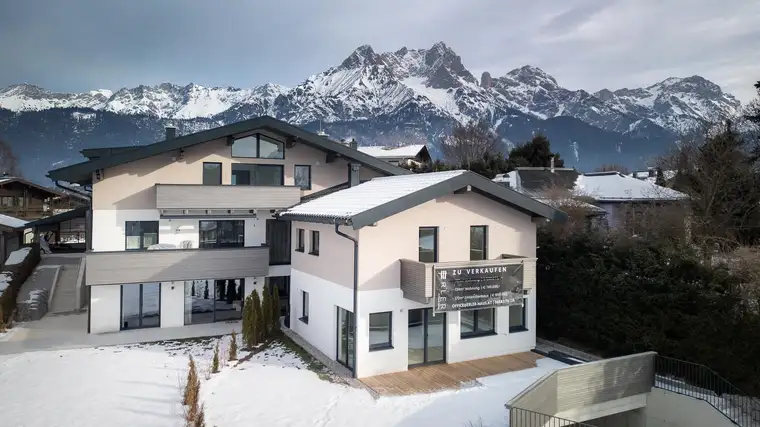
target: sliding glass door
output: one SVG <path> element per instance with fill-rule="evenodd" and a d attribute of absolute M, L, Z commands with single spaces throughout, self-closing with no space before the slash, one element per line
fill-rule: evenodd
<path fill-rule="evenodd" d="M 146 283 L 144 284 L 129 284 L 121 286 L 121 329 L 131 329 L 151 327 L 160 327 L 160 283 Z"/>
<path fill-rule="evenodd" d="M 434 316 L 432 308 L 414 309 L 408 311 L 408 366 L 415 366 L 445 362 L 445 335 L 446 331 L 445 322 L 445 313 L 439 313 Z"/>
<path fill-rule="evenodd" d="M 184 312 L 186 325 L 208 323 L 220 321 L 238 320 L 242 318 L 242 308 L 244 293 L 244 279 L 223 279 L 221 280 L 193 280 L 184 282 L 185 294 Z"/>
<path fill-rule="evenodd" d="M 352 370 L 354 369 L 354 348 L 355 344 L 354 335 L 354 317 L 353 313 L 338 306 L 337 311 L 337 361 L 341 364 Z"/>

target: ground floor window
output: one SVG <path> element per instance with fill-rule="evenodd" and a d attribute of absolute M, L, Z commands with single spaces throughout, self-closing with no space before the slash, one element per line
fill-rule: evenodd
<path fill-rule="evenodd" d="M 445 313 L 433 313 L 433 308 L 425 308 L 423 309 L 412 309 L 408 310 L 408 364 L 410 367 L 445 362 L 446 356 L 445 348 L 446 346 L 446 317 Z"/>
<path fill-rule="evenodd" d="M 354 324 L 354 314 L 351 312 L 340 307 L 337 307 L 337 361 L 341 364 L 352 370 L 354 369 L 354 348 L 355 344 L 354 331 L 355 331 Z"/>
<path fill-rule="evenodd" d="M 302 290 L 301 293 L 301 315 L 298 319 L 307 325 L 309 322 L 309 293 Z"/>
<path fill-rule="evenodd" d="M 495 311 L 494 307 L 489 309 L 480 309 L 464 311 L 460 312 L 461 319 L 460 322 L 460 338 L 470 338 L 488 335 L 493 335 L 495 332 Z"/>
<path fill-rule="evenodd" d="M 372 351 L 392 348 L 392 312 L 373 313 L 369 315 L 369 349 Z"/>
<path fill-rule="evenodd" d="M 160 283 L 146 283 L 144 284 L 131 284 L 121 285 L 121 323 L 120 327 L 122 330 L 129 329 L 152 327 L 160 327 Z"/>
<path fill-rule="evenodd" d="M 244 279 L 220 279 L 216 280 L 197 280 L 185 281 L 184 325 L 208 323 L 221 321 L 238 320 L 242 318 L 242 304 L 245 286 Z"/>
<path fill-rule="evenodd" d="M 528 298 L 528 290 L 524 290 L 523 300 L 521 305 L 514 305 L 509 307 L 509 332 L 520 332 L 528 330 L 527 316 Z"/>

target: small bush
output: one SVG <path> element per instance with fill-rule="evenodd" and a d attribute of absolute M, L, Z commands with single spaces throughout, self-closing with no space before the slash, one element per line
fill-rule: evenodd
<path fill-rule="evenodd" d="M 237 334 L 233 329 L 230 339 L 230 344 L 229 348 L 228 359 L 229 361 L 233 361 L 237 360 Z"/>
<path fill-rule="evenodd" d="M 218 373 L 219 371 L 219 344 L 217 341 L 215 348 L 212 363 L 211 372 L 214 373 Z"/>
<path fill-rule="evenodd" d="M 278 287 L 274 285 L 273 289 L 272 300 L 272 327 L 273 331 L 278 331 L 280 327 L 280 300 Z"/>
<path fill-rule="evenodd" d="M 199 393 L 200 383 L 195 362 L 191 354 L 189 357 L 188 368 L 188 372 L 183 395 L 183 404 L 189 407 L 197 407 Z"/>
<path fill-rule="evenodd" d="M 245 347 L 251 349 L 255 344 L 255 329 L 253 309 L 253 299 L 252 294 L 245 299 L 243 307 L 242 336 Z"/>
<path fill-rule="evenodd" d="M 257 345 L 263 342 L 265 338 L 265 334 L 262 316 L 261 300 L 260 300 L 258 292 L 254 290 L 252 293 L 252 312 L 253 318 L 254 332 L 254 345 Z"/>
<path fill-rule="evenodd" d="M 193 421 L 192 427 L 205 427 L 205 405 L 201 403 L 200 407 L 197 412 Z"/>

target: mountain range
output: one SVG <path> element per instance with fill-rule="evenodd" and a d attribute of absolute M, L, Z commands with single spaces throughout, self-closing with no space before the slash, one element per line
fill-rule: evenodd
<path fill-rule="evenodd" d="M 369 45 L 359 46 L 343 62 L 290 88 L 271 83 L 249 89 L 170 84 L 74 93 L 54 93 L 33 85 L 21 84 L 0 89 L 0 138 L 9 141 L 27 177 L 41 181 L 48 169 L 83 160 L 79 152 L 82 148 L 148 144 L 163 139 L 164 126 L 176 126 L 180 135 L 266 114 L 314 131 L 322 129 L 335 139 L 354 137 L 362 145 L 402 145 L 426 141 L 435 155 L 441 137 L 457 124 L 485 119 L 503 139 L 506 150 L 540 132 L 547 136 L 568 165 L 587 171 L 607 162 L 638 168 L 663 152 L 682 135 L 701 124 L 737 114 L 741 103 L 714 83 L 697 75 L 683 78 L 672 77 L 643 88 L 605 89 L 594 93 L 564 88 L 549 74 L 529 64 L 495 78 L 485 71 L 478 80 L 464 65 L 460 56 L 441 41 L 426 49 L 400 49 L 394 52 L 378 53 Z"/>

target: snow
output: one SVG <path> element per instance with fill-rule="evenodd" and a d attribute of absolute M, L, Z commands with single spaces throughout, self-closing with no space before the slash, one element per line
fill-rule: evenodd
<path fill-rule="evenodd" d="M 359 151 L 377 158 L 413 158 L 418 155 L 421 150 L 425 148 L 425 144 L 417 144 L 398 147 L 374 146 L 364 146 L 358 147 Z"/>
<path fill-rule="evenodd" d="M 17 228 L 26 225 L 27 221 L 10 216 L 2 214 L 0 214 L 0 225 L 12 228 Z"/>
<path fill-rule="evenodd" d="M 674 200 L 685 199 L 689 196 L 671 189 L 659 186 L 653 183 L 616 172 L 598 172 L 579 175 L 575 183 L 574 193 L 579 196 L 588 196 L 601 201 L 659 200 Z"/>
<path fill-rule="evenodd" d="M 154 426 L 181 427 L 180 383 L 186 375 L 187 354 L 193 354 L 200 368 L 202 401 L 205 406 L 207 426 L 244 427 L 252 425 L 281 426 L 356 426 L 370 427 L 435 425 L 439 427 L 459 427 L 482 420 L 484 426 L 505 426 L 508 414 L 504 404 L 542 376 L 566 365 L 551 359 L 540 359 L 536 368 L 479 379 L 482 386 L 431 394 L 373 399 L 366 390 L 324 380 L 308 369 L 302 360 L 279 345 L 263 351 L 237 366 L 223 364 L 221 372 L 205 378 L 212 356 L 213 340 L 202 343 L 169 343 L 162 345 L 140 345 L 57 351 L 32 352 L 0 357 L 0 382 L 13 390 L 0 400 L 0 409 L 4 425 L 32 427 L 68 426 L 99 427 L 107 420 L 110 427 Z M 228 340 L 221 340 L 221 354 L 225 353 Z"/>
<path fill-rule="evenodd" d="M 23 262 L 31 251 L 31 247 L 24 247 L 12 252 L 11 253 L 5 263 L 6 266 L 19 264 Z"/>
<path fill-rule="evenodd" d="M 3 291 L 9 286 L 11 279 L 12 281 L 12 276 L 10 273 L 6 272 L 2 272 L 1 274 L 0 272 L 0 295 L 2 295 Z"/>

